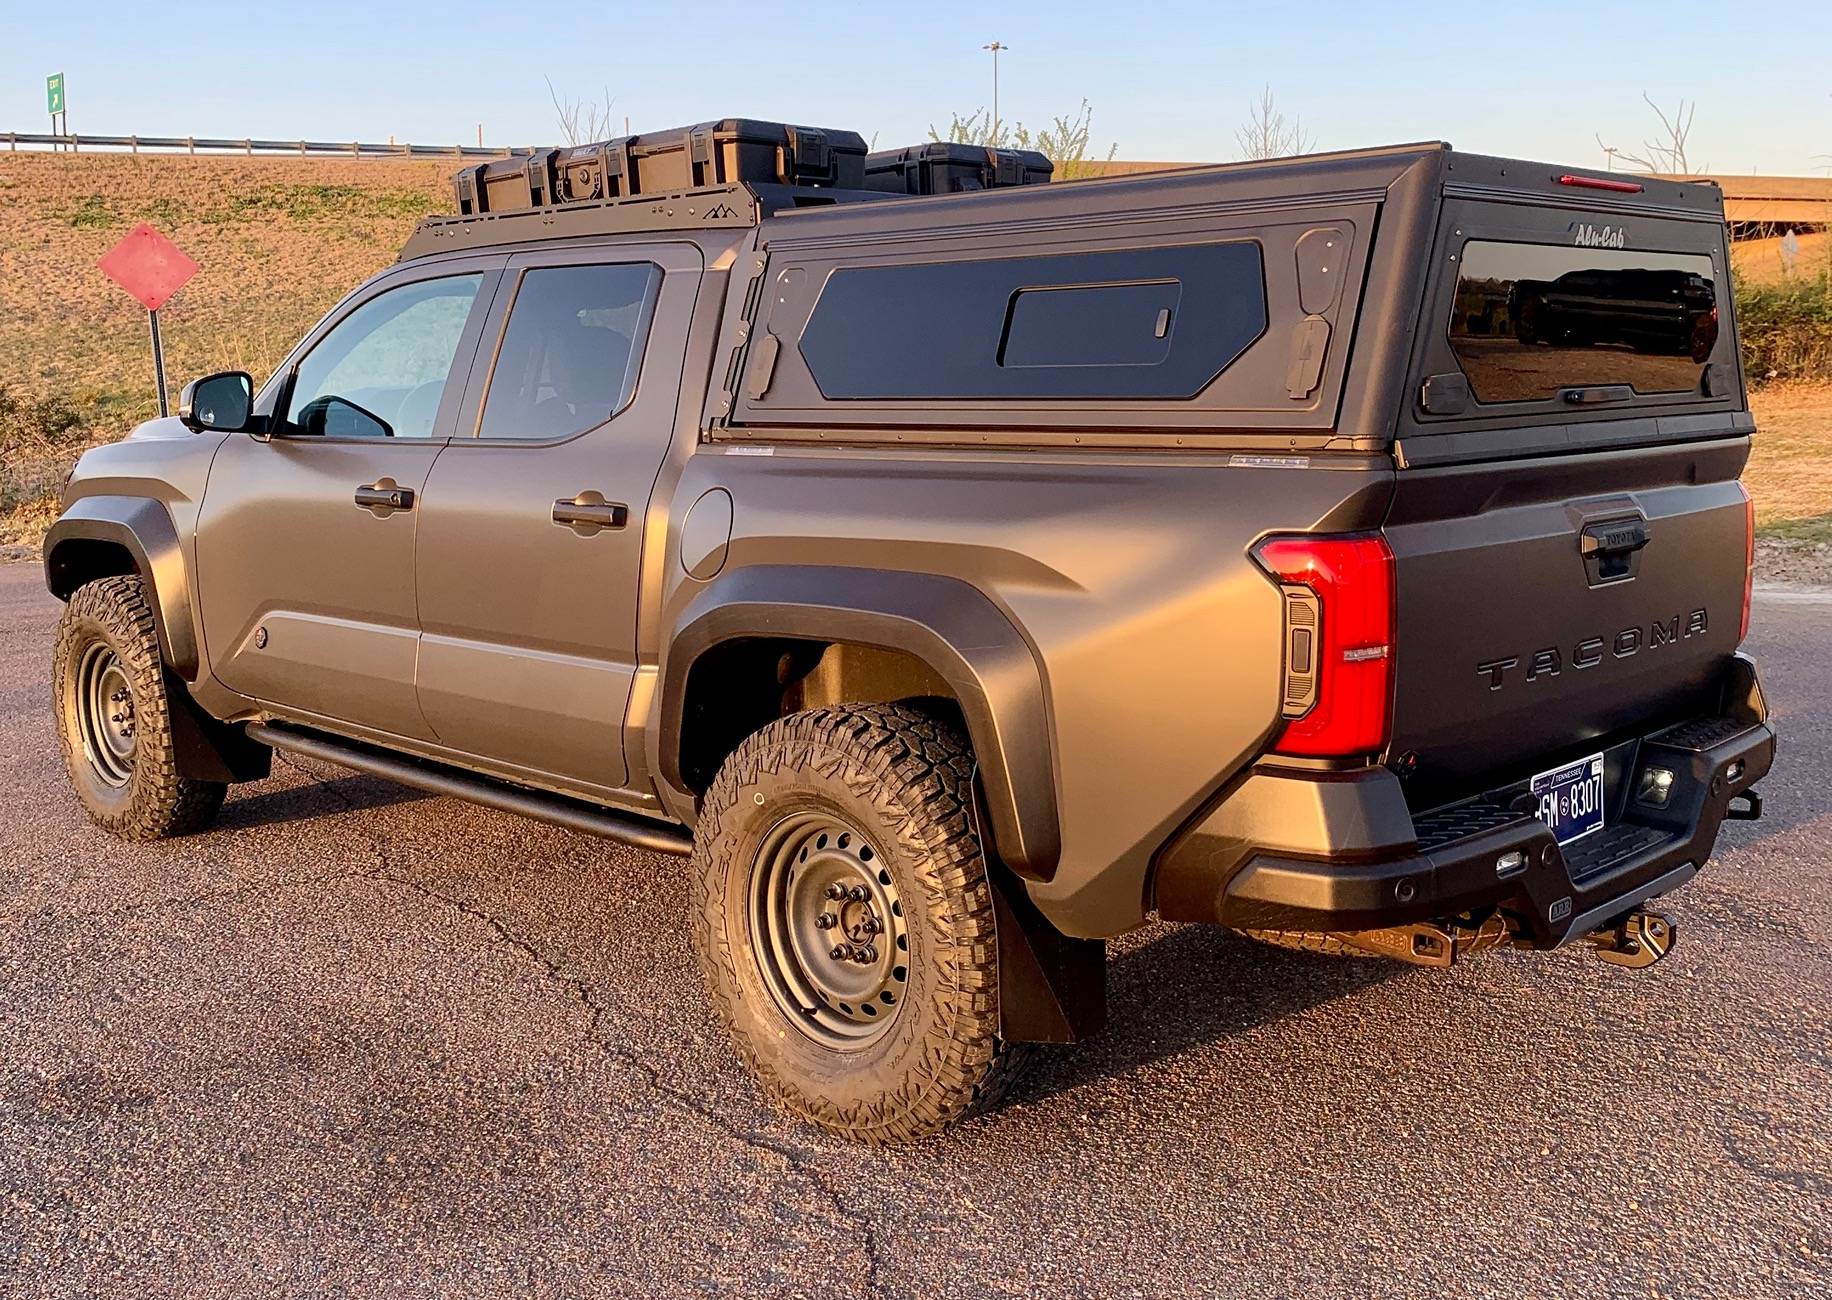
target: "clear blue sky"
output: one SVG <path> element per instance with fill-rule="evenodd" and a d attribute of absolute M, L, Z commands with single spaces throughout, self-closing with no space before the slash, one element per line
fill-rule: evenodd
<path fill-rule="evenodd" d="M 923 140 L 929 124 L 990 103 L 990 39 L 1011 46 L 1001 63 L 1003 117 L 1035 123 L 1091 100 L 1097 142 L 1118 142 L 1120 158 L 1217 161 L 1235 156 L 1233 133 L 1264 82 L 1324 149 L 1443 137 L 1466 149 L 1601 166 L 1595 135 L 1634 147 L 1654 122 L 1640 92 L 1670 106 L 1681 96 L 1698 100 L 1692 159 L 1719 171 L 1813 174 L 1832 164 L 1832 3 L 1804 0 L 1777 6 L 1665 0 L 1438 4 L 1414 7 L 1290 0 L 1246 6 L 1181 0 L 1046 4 L 701 3 L 479 2 L 152 2 L 0 0 L 0 129 L 45 130 L 44 74 L 67 73 L 72 127 L 79 132 L 469 142 L 481 121 L 488 143 L 550 143 L 558 136 L 543 74 L 566 96 L 597 97 L 606 86 L 636 131 L 734 115 L 852 128 L 885 147 Z"/>

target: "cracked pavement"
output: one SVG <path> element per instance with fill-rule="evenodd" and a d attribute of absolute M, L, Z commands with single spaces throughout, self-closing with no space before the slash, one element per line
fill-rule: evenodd
<path fill-rule="evenodd" d="M 271 780 L 235 790 L 215 831 L 159 846 L 123 846 L 91 828 L 65 787 L 49 720 L 48 652 L 57 610 L 31 564 L 0 568 L 0 1296 L 1115 1295 L 1807 1296 L 1832 1293 L 1832 961 L 1821 920 L 1832 899 L 1832 796 L 1818 775 L 1832 760 L 1832 595 L 1763 592 L 1753 638 L 1784 735 L 1764 822 L 1729 826 L 1709 870 L 1669 902 L 1681 930 L 1674 956 L 1642 975 L 1576 955 L 1497 954 L 1443 973 L 1274 951 L 1198 927 L 1153 926 L 1112 946 L 1111 1027 L 1087 1045 L 1050 1051 L 1004 1109 L 921 1146 L 889 1153 L 856 1150 L 791 1123 L 758 1101 L 706 1008 L 687 938 L 683 864 L 305 762 L 278 762 Z"/>

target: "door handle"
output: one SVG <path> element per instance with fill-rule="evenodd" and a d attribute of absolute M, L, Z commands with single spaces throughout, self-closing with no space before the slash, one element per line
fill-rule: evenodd
<path fill-rule="evenodd" d="M 572 498 L 555 500 L 551 517 L 555 524 L 571 527 L 582 535 L 590 536 L 604 528 L 621 529 L 626 525 L 628 518 L 628 506 L 622 503 L 608 502 L 597 491 L 584 491 Z"/>
<path fill-rule="evenodd" d="M 413 509 L 416 493 L 410 488 L 402 487 L 389 478 L 384 477 L 371 484 L 359 486 L 355 491 L 354 500 L 356 505 L 369 510 L 379 517 L 385 517 L 395 511 L 407 511 Z"/>

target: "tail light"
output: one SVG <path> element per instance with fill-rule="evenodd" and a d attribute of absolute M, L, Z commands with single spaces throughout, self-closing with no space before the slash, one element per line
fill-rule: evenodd
<path fill-rule="evenodd" d="M 1739 488 L 1743 494 L 1745 510 L 1745 568 L 1739 644 L 1747 637 L 1751 622 L 1755 549 L 1755 514 L 1753 500 L 1745 486 L 1739 483 Z"/>
<path fill-rule="evenodd" d="M 1385 539 L 1377 535 L 1274 537 L 1256 547 L 1255 558 L 1279 583 L 1284 599 L 1284 728 L 1272 748 L 1279 754 L 1312 757 L 1343 757 L 1377 752 L 1385 747 L 1389 731 L 1395 613 L 1394 557 Z"/>
<path fill-rule="evenodd" d="M 1635 182 L 1612 180 L 1596 177 L 1571 174 L 1564 174 L 1552 178 L 1560 185 L 1624 193 L 1644 193 L 1644 185 Z"/>

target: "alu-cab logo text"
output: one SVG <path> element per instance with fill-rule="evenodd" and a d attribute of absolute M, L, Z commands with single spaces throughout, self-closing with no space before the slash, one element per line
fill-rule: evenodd
<path fill-rule="evenodd" d="M 1627 239 L 1626 227 L 1619 225 L 1600 225 L 1584 222 L 1574 222 L 1570 228 L 1575 246 L 1590 248 L 1621 249 L 1626 247 Z"/>

